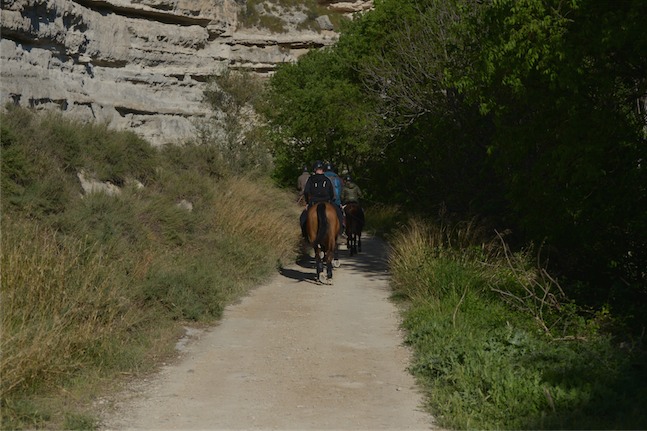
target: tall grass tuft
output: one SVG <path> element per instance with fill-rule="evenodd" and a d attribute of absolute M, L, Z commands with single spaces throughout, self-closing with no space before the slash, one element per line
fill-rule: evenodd
<path fill-rule="evenodd" d="M 64 237 L 49 229 L 32 222 L 17 220 L 11 217 L 3 217 L 2 254 L 2 328 L 0 368 L 2 372 L 0 394 L 4 400 L 17 390 L 32 387 L 50 389 L 60 382 L 61 378 L 86 366 L 95 359 L 90 355 L 101 355 L 101 346 L 120 332 L 137 326 L 142 320 L 141 314 L 126 294 L 131 284 L 123 268 L 124 262 L 108 258 L 99 245 L 93 245 L 68 237 Z"/>
<path fill-rule="evenodd" d="M 272 247 L 279 251 L 283 250 L 288 251 L 280 253 L 278 263 L 285 263 L 287 258 L 292 256 L 296 251 L 293 247 L 298 242 L 299 234 L 295 229 L 298 225 L 299 209 L 296 205 L 285 205 L 286 201 L 294 200 L 293 193 L 274 188 L 268 178 L 263 181 L 253 180 L 243 177 L 227 179 L 221 183 L 213 214 L 219 226 L 236 236 L 254 238 L 261 244 Z"/>

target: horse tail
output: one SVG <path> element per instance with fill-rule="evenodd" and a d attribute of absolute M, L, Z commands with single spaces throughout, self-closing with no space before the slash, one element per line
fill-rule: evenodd
<path fill-rule="evenodd" d="M 316 238 L 315 243 L 320 245 L 323 247 L 325 243 L 324 241 L 328 228 L 328 221 L 326 215 L 326 203 L 319 203 L 317 206 L 317 213 L 318 225 Z"/>

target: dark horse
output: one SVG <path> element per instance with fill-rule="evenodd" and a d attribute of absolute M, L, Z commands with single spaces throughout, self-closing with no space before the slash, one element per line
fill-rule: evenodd
<path fill-rule="evenodd" d="M 311 206 L 308 210 L 306 221 L 306 232 L 309 243 L 313 246 L 315 255 L 317 280 L 323 283 L 332 284 L 332 262 L 336 253 L 337 243 L 337 238 L 341 232 L 341 228 L 337 212 L 333 205 L 327 202 L 321 202 Z M 323 272 L 323 262 L 325 261 L 327 270 L 325 278 Z"/>
<path fill-rule="evenodd" d="M 355 202 L 351 202 L 344 207 L 344 211 L 346 218 L 346 224 L 345 231 L 347 238 L 347 246 L 351 257 L 352 256 L 362 251 L 361 242 L 361 234 L 364 227 L 365 220 L 363 211 L 359 204 Z"/>

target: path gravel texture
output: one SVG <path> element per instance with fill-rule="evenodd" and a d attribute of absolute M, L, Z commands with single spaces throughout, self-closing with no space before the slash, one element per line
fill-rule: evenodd
<path fill-rule="evenodd" d="M 341 268 L 335 269 L 332 286 L 314 283 L 314 261 L 308 258 L 281 270 L 270 282 L 255 289 L 238 303 L 226 308 L 220 324 L 197 335 L 182 347 L 179 360 L 145 382 L 136 382 L 120 395 L 104 419 L 102 429 L 107 430 L 434 430 L 433 418 L 422 410 L 423 396 L 417 391 L 413 377 L 406 371 L 411 353 L 404 345 L 397 308 L 389 299 L 385 246 L 379 239 L 363 238 L 364 252 L 351 258 L 345 250 L 340 251 Z"/>

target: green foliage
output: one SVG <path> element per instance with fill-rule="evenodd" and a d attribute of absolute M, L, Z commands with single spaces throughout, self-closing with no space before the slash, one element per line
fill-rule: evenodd
<path fill-rule="evenodd" d="M 65 416 L 64 427 L 67 430 L 91 430 L 98 429 L 99 424 L 96 418 L 89 416 L 81 414 L 69 414 Z"/>
<path fill-rule="evenodd" d="M 40 116 L 31 116 L 17 108 L 9 108 L 8 112 L 2 115 L 2 184 L 4 195 L 2 206 L 4 210 L 19 210 L 34 217 L 60 213 L 75 199 L 79 191 L 77 173 L 84 171 L 97 180 L 106 181 L 122 187 L 128 180 L 136 180 L 146 184 L 155 178 L 156 151 L 146 142 L 130 132 L 108 132 L 106 126 L 85 124 L 64 119 L 58 113 L 50 113 Z"/>
<path fill-rule="evenodd" d="M 156 302 L 162 305 L 168 312 L 172 319 L 184 319 L 196 321 L 208 320 L 220 317 L 224 308 L 225 296 L 222 291 L 224 287 L 221 279 L 217 278 L 217 274 L 207 270 L 206 262 L 194 262 L 194 256 L 187 257 L 175 256 L 169 256 L 169 260 L 176 263 L 170 267 L 167 262 L 160 262 L 159 266 L 152 268 L 145 280 L 141 294 L 143 302 Z M 177 265 L 178 261 L 182 261 L 184 265 Z"/>
<path fill-rule="evenodd" d="M 396 295 L 409 300 L 404 323 L 407 334 L 406 340 L 415 351 L 411 369 L 428 393 L 429 409 L 442 426 L 455 429 L 632 429 L 644 427 L 647 418 L 639 406 L 647 390 L 646 370 L 643 364 L 645 353 L 638 345 L 620 346 L 596 321 L 600 316 L 585 320 L 586 313 L 559 296 L 559 308 L 547 308 L 539 314 L 532 305 L 536 299 L 528 289 L 529 280 L 540 279 L 542 271 L 530 265 L 530 254 L 519 254 L 513 258 L 493 240 L 488 241 L 474 224 L 434 226 L 417 221 L 393 237 L 390 261 Z M 542 298 L 550 302 L 550 292 Z M 515 295 L 519 301 L 509 301 Z M 560 320 L 560 325 L 548 324 Z M 605 319 L 615 319 L 607 314 Z"/>
<path fill-rule="evenodd" d="M 384 119 L 376 107 L 377 101 L 373 94 L 367 94 L 362 79 L 363 64 L 374 63 L 373 57 L 381 51 L 380 43 L 388 39 L 400 23 L 400 18 L 415 13 L 415 2 L 385 1 L 374 11 L 357 17 L 351 22 L 345 24 L 339 42 L 333 47 L 308 53 L 300 58 L 296 64 L 282 66 L 270 80 L 266 108 L 262 111 L 269 121 L 270 135 L 274 143 L 275 177 L 285 185 L 292 184 L 298 166 L 319 159 L 332 161 L 339 169 L 348 169 L 358 178 L 371 175 L 368 162 L 382 156 L 390 137 L 381 125 Z"/>
<path fill-rule="evenodd" d="M 470 99 L 480 102 L 484 111 L 491 111 L 496 127 L 489 150 L 493 169 L 503 180 L 502 190 L 509 202 L 513 216 L 527 237 L 539 241 L 544 239 L 558 250 L 557 258 L 561 268 L 571 273 L 572 277 L 606 284 L 605 289 L 621 276 L 635 288 L 645 283 L 644 275 L 635 271 L 636 261 L 645 257 L 646 174 L 640 162 L 647 154 L 644 142 L 644 117 L 635 107 L 644 96 L 647 88 L 645 60 L 629 54 L 647 43 L 638 16 L 647 12 L 644 4 L 637 2 L 624 3 L 618 7 L 591 2 L 511 2 L 501 1 L 485 9 L 482 18 L 488 31 L 483 36 L 483 48 L 465 79 L 473 84 L 463 88 Z"/>
<path fill-rule="evenodd" d="M 265 108 L 263 112 L 268 119 L 273 140 L 277 166 L 275 174 L 284 184 L 291 184 L 294 180 L 294 168 L 304 163 L 310 164 L 315 160 L 329 160 L 339 168 L 355 168 L 363 158 L 377 149 L 370 147 L 375 135 L 375 119 L 367 115 L 371 102 L 365 98 L 349 64 L 333 50 L 310 51 L 295 65 L 288 64 L 281 67 L 271 79 Z"/>

